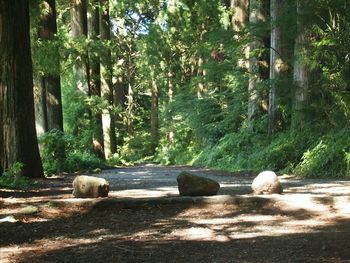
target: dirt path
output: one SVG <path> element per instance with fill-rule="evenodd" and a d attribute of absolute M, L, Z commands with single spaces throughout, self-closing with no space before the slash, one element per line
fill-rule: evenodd
<path fill-rule="evenodd" d="M 282 176 L 281 180 L 285 190 L 283 195 L 254 196 L 250 194 L 250 184 L 255 175 L 247 173 L 231 173 L 188 167 L 141 166 L 106 170 L 98 175 L 107 179 L 111 185 L 110 198 L 100 199 L 73 199 L 71 193 L 71 183 L 75 176 L 67 175 L 63 178 L 41 182 L 40 189 L 33 189 L 25 192 L 0 189 L 0 219 L 12 215 L 18 221 L 14 223 L 0 223 L 0 262 L 251 262 L 350 262 L 350 180 L 301 180 L 288 176 Z M 178 197 L 176 177 L 183 170 L 215 179 L 220 183 L 221 188 L 217 196 L 200 198 Z M 24 213 L 30 204 L 38 211 Z"/>

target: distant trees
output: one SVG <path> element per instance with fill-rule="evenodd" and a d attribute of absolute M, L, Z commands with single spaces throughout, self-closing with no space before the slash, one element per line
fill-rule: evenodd
<path fill-rule="evenodd" d="M 26 0 L 17 0 L 11 1 L 1 0 L 0 3 L 0 95 L 0 124 L 1 128 L 0 137 L 0 172 L 10 169 L 16 162 L 20 162 L 24 165 L 22 174 L 31 177 L 43 177 L 43 171 L 36 137 L 34 111 L 33 88 L 32 66 L 29 31 L 29 2 Z"/>
<path fill-rule="evenodd" d="M 36 87 L 37 91 L 35 103 L 36 113 L 37 132 L 40 134 L 56 129 L 63 131 L 63 118 L 61 92 L 59 48 L 55 38 L 57 33 L 56 13 L 56 7 L 55 0 L 45 0 L 40 3 L 41 8 L 38 26 L 38 40 L 42 48 L 37 48 L 36 52 L 42 52 L 41 57 L 45 56 L 46 65 L 40 65 L 42 72 L 36 76 Z"/>
<path fill-rule="evenodd" d="M 349 126 L 350 99 L 348 95 L 350 79 L 349 44 L 350 20 L 346 12 L 349 8 L 347 1 L 245 0 L 211 1 L 163 0 L 144 1 L 75 0 L 65 1 L 42 0 L 32 13 L 40 19 L 32 27 L 34 72 L 39 101 L 36 105 L 43 132 L 55 128 L 62 130 L 61 93 L 63 105 L 65 135 L 61 138 L 67 145 L 67 162 L 71 165 L 79 160 L 83 163 L 89 162 L 98 156 L 102 160 L 106 158 L 120 164 L 146 160 L 154 160 L 166 163 L 179 163 L 196 162 L 201 165 L 209 165 L 232 169 L 285 168 L 291 170 L 314 163 L 305 161 L 310 156 L 322 155 L 329 147 L 318 149 L 314 155 L 304 153 L 329 136 L 330 130 L 337 132 Z M 343 170 L 350 151 L 348 146 L 337 152 Z M 6 135 L 3 131 L 1 139 L 4 144 Z M 48 138 L 49 143 L 54 144 L 56 139 Z M 2 116 L 9 111 L 1 108 Z M 21 71 L 27 72 L 28 68 L 22 66 Z M 4 162 L 2 170 L 8 169 Z M 30 111 L 19 109 L 21 113 Z"/>

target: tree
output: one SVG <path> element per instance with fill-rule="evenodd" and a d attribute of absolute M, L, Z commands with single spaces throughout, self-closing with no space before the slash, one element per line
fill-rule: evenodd
<path fill-rule="evenodd" d="M 156 150 L 156 147 L 158 146 L 159 134 L 158 136 L 159 130 L 159 119 L 158 112 L 159 108 L 159 103 L 158 88 L 156 80 L 154 74 L 155 76 L 154 66 L 151 73 L 151 139 L 152 143 L 151 148 L 152 154 L 155 154 Z"/>
<path fill-rule="evenodd" d="M 10 168 L 17 162 L 24 163 L 23 174 L 30 177 L 43 177 L 43 173 L 36 135 L 35 127 L 32 68 L 29 28 L 29 4 L 28 0 L 16 0 L 12 1 L 0 0 L 0 64 L 0 124 L 2 128 L 0 135 L 0 173 Z"/>
<path fill-rule="evenodd" d="M 231 0 L 230 7 L 233 13 L 231 18 L 231 22 L 233 29 L 235 32 L 239 32 L 243 30 L 246 26 L 248 21 L 248 11 L 249 1 L 247 0 Z"/>
<path fill-rule="evenodd" d="M 307 52 L 306 52 L 309 39 L 309 34 L 308 30 L 305 24 L 304 9 L 304 1 L 297 0 L 297 35 L 295 40 L 294 53 L 293 80 L 295 88 L 293 109 L 292 116 L 292 131 L 299 131 L 303 129 L 305 125 L 306 121 L 306 110 L 308 98 L 309 88 L 309 77 L 310 73 L 306 62 L 307 60 Z"/>
<path fill-rule="evenodd" d="M 50 65 L 53 65 L 53 69 L 42 76 L 41 81 L 44 95 L 43 99 L 46 103 L 43 103 L 44 107 L 43 111 L 47 113 L 43 115 L 47 118 L 44 120 L 45 126 L 45 132 L 49 131 L 53 129 L 57 129 L 63 131 L 63 121 L 62 106 L 61 93 L 60 74 L 60 70 L 59 54 L 57 45 L 53 44 L 53 47 L 49 57 L 50 62 L 51 61 Z M 39 38 L 44 41 L 54 41 L 55 35 L 57 33 L 56 12 L 55 0 L 47 0 L 42 3 L 45 9 L 40 21 L 39 34 Z"/>
<path fill-rule="evenodd" d="M 88 5 L 88 34 L 89 42 L 91 47 L 89 51 L 89 84 L 89 96 L 93 99 L 97 99 L 101 97 L 100 59 L 98 50 L 96 43 L 99 38 L 100 31 L 99 29 L 100 25 L 99 20 L 99 0 L 91 0 Z M 102 118 L 100 111 L 95 109 L 91 109 L 91 121 L 94 151 L 96 155 L 103 159 L 104 157 L 104 143 L 103 139 Z"/>
<path fill-rule="evenodd" d="M 101 11 L 101 17 L 100 26 L 101 40 L 104 41 L 105 45 L 104 49 L 101 55 L 101 64 L 102 68 L 101 75 L 101 89 L 103 97 L 107 100 L 108 104 L 108 109 L 104 109 L 102 116 L 103 132 L 104 137 L 104 141 L 105 157 L 108 158 L 114 153 L 116 152 L 116 142 L 115 123 L 115 119 L 113 111 L 114 103 L 114 95 L 112 79 L 113 71 L 111 57 L 111 51 L 109 47 L 109 44 L 111 32 L 110 20 L 109 9 L 109 0 L 101 0 L 101 7 L 103 7 Z"/>
<path fill-rule="evenodd" d="M 271 31 L 270 44 L 270 57 L 269 76 L 270 82 L 269 97 L 268 120 L 268 134 L 271 135 L 275 132 L 276 128 L 276 113 L 277 109 L 276 100 L 277 93 L 280 88 L 282 84 L 281 79 L 287 74 L 288 68 L 286 61 L 287 54 L 286 54 L 284 45 L 282 37 L 282 29 L 281 23 L 282 17 L 285 13 L 284 10 L 286 10 L 286 4 L 287 4 L 285 0 L 270 0 Z"/>
<path fill-rule="evenodd" d="M 261 35 L 259 31 L 259 25 L 264 22 L 266 18 L 263 12 L 263 0 L 250 0 L 250 11 L 249 15 L 250 31 L 251 37 L 249 45 L 249 68 L 248 99 L 248 121 L 250 125 L 253 120 L 257 118 L 260 108 L 259 86 L 261 82 L 260 68 L 259 63 L 261 49 L 263 48 L 263 43 Z"/>
<path fill-rule="evenodd" d="M 87 37 L 87 5 L 86 0 L 71 0 L 71 32 L 73 39 L 77 41 L 77 43 Z M 78 90 L 87 95 L 88 93 L 88 73 L 89 71 L 87 65 L 87 53 L 83 51 L 84 52 L 77 52 L 74 63 L 73 68 L 74 77 L 76 84 Z"/>

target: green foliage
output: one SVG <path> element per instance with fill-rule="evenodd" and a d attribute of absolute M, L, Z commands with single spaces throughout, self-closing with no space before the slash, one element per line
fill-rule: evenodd
<path fill-rule="evenodd" d="M 314 140 L 314 143 L 310 149 L 304 152 L 302 159 L 295 169 L 295 173 L 298 174 L 309 177 L 337 177 L 348 176 L 350 175 L 349 164 L 350 142 L 348 136 L 349 132 L 346 128 L 333 134 L 329 134 L 323 136 L 317 140 Z"/>
<path fill-rule="evenodd" d="M 102 160 L 97 157 L 92 153 L 79 150 L 75 150 L 71 151 L 67 151 L 67 154 L 66 159 L 64 165 L 64 170 L 70 172 L 86 170 L 93 170 L 97 168 L 102 168 L 100 169 L 106 168 L 106 166 Z"/>
<path fill-rule="evenodd" d="M 172 121 L 171 127 L 166 126 L 161 129 L 162 138 L 157 149 L 157 155 L 155 160 L 161 163 L 169 165 L 172 164 L 191 164 L 196 155 L 197 148 L 196 144 L 193 140 L 193 133 L 191 128 L 181 121 L 181 119 L 177 119 Z"/>
<path fill-rule="evenodd" d="M 105 166 L 103 161 L 93 154 L 92 150 L 85 150 L 82 147 L 81 141 L 76 137 L 72 135 L 64 135 L 61 131 L 57 130 L 53 130 L 49 132 L 44 134 L 39 138 L 40 148 L 44 170 L 47 175 L 55 174 L 63 172 L 71 172 L 85 170 L 91 170 L 97 168 L 104 168 Z"/>
<path fill-rule="evenodd" d="M 214 147 L 208 147 L 201 153 L 195 164 L 219 168 L 221 169 L 238 171 L 243 170 L 253 170 L 258 172 L 267 169 L 284 172 L 292 172 L 293 168 L 298 164 L 302 155 L 308 148 L 311 142 L 312 134 L 297 135 L 289 133 L 281 133 L 271 140 L 263 134 L 252 133 L 249 129 L 241 129 L 239 132 L 225 135 Z"/>
<path fill-rule="evenodd" d="M 40 146 L 40 150 L 42 158 L 43 167 L 44 171 L 48 174 L 60 173 L 64 170 L 65 160 L 65 145 L 66 143 L 64 135 L 62 131 L 55 129 L 44 134 L 38 138 L 38 141 Z"/>
<path fill-rule="evenodd" d="M 146 132 L 136 132 L 131 136 L 125 137 L 123 146 L 120 148 L 119 153 L 119 157 L 120 158 L 114 157 L 118 159 L 118 163 L 123 164 L 127 164 L 141 162 L 146 158 L 151 155 L 150 151 L 151 147 L 151 138 L 150 133 Z"/>
<path fill-rule="evenodd" d="M 26 177 L 22 174 L 23 170 L 23 164 L 19 162 L 15 162 L 11 168 L 3 173 L 0 177 L 0 187 L 8 188 L 13 189 L 20 189 L 27 188 L 33 185 L 29 178 Z"/>
<path fill-rule="evenodd" d="M 297 31 L 296 1 L 288 0 L 283 2 L 282 14 L 274 26 L 280 26 L 284 47 L 282 59 L 290 66 L 286 77 L 270 81 L 267 62 L 270 50 L 267 36 L 271 29 L 270 18 L 257 25 L 249 25 L 240 32 L 233 32 L 231 22 L 232 10 L 228 1 L 185 0 L 175 1 L 129 1 L 110 1 L 112 37 L 108 42 L 82 36 L 79 40 L 70 37 L 70 5 L 63 1 L 58 1 L 58 33 L 51 41 L 34 40 L 33 45 L 34 68 L 36 75 L 61 73 L 63 95 L 64 123 L 65 135 L 55 131 L 44 135 L 40 140 L 44 166 L 48 174 L 66 170 L 71 171 L 100 167 L 103 163 L 93 155 L 91 139 L 94 133 L 91 116 L 107 110 L 117 116 L 117 151 L 109 161 L 110 164 L 129 164 L 150 160 L 168 164 L 186 164 L 190 163 L 230 170 L 263 170 L 270 169 L 282 172 L 292 172 L 306 176 L 332 176 L 349 175 L 350 159 L 349 143 L 346 136 L 350 118 L 350 61 L 349 57 L 350 33 L 349 4 L 345 1 L 313 0 L 303 3 L 303 16 L 298 18 L 304 23 L 309 36 L 304 59 L 310 71 L 308 86 L 308 102 L 305 108 L 305 125 L 302 130 L 291 132 L 291 116 L 297 116 L 293 110 L 294 88 L 292 69 L 294 57 L 294 45 Z M 122 98 L 103 98 L 80 93 L 76 89 L 76 81 L 71 70 L 75 61 L 84 62 L 88 57 L 96 59 L 107 52 L 111 51 L 113 63 L 113 92 L 126 95 Z M 264 47 L 251 51 L 249 57 L 261 55 L 260 68 L 262 80 L 257 86 L 260 109 L 254 120 L 247 120 L 249 71 L 245 66 L 247 47 L 253 36 L 265 41 Z M 156 143 L 151 141 L 151 83 L 157 83 L 159 107 L 159 138 Z M 268 117 L 268 95 L 271 82 L 277 86 L 277 128 L 273 135 L 267 135 Z M 33 22 L 32 35 L 35 40 L 38 18 L 43 11 L 33 10 Z M 61 60 L 61 69 L 53 66 L 58 53 Z M 156 155 L 153 147 L 157 142 Z M 32 3 L 39 6 L 39 0 Z M 268 14 L 268 4 L 264 11 Z M 62 146 L 66 152 L 62 156 Z"/>

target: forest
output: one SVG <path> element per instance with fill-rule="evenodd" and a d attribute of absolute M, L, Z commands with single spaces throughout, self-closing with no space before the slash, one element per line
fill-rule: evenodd
<path fill-rule="evenodd" d="M 269 170 L 309 177 L 345 177 L 350 175 L 350 142 L 349 138 L 350 102 L 350 2 L 343 0 L 137 0 L 32 0 L 14 1 L 0 0 L 0 172 L 2 185 L 19 174 L 34 178 L 61 173 L 151 162 L 169 165 L 187 164 L 230 171 L 254 171 Z"/>
<path fill-rule="evenodd" d="M 349 238 L 350 228 L 350 0 L 0 0 L 0 261 L 5 263 L 50 262 L 151 262 L 202 263 L 253 262 L 350 262 Z"/>

